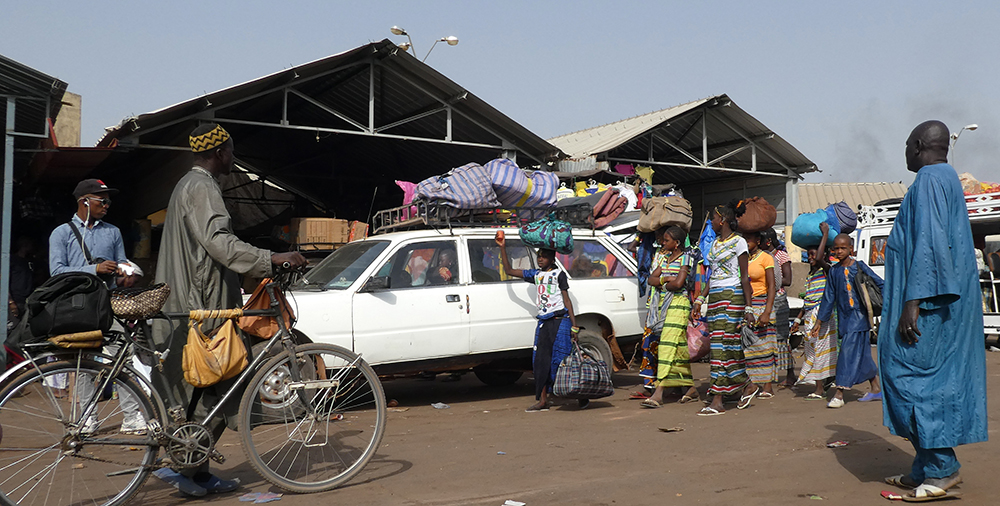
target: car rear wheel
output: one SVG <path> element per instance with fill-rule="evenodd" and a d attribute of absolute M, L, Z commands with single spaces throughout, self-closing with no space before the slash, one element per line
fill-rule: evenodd
<path fill-rule="evenodd" d="M 610 345 L 601 335 L 593 331 L 587 330 L 582 330 L 578 335 L 578 343 L 581 349 L 595 358 L 602 360 L 607 364 L 610 371 L 613 366 L 613 358 Z"/>

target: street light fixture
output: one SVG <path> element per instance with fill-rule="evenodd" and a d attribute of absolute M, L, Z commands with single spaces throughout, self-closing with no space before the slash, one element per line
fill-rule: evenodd
<path fill-rule="evenodd" d="M 967 130 L 972 131 L 976 130 L 978 128 L 978 124 L 969 124 L 964 127 L 956 133 L 952 133 L 950 136 L 951 140 L 951 148 L 950 153 L 952 161 L 952 165 L 954 165 L 954 156 L 955 146 L 957 143 L 957 141 L 963 131 Z"/>
<path fill-rule="evenodd" d="M 405 51 L 410 50 L 413 46 L 412 40 L 406 30 L 398 26 L 395 25 L 390 28 L 390 32 L 395 35 L 403 35 L 407 36 L 409 43 L 400 44 L 399 47 Z M 414 48 L 413 50 L 414 57 L 416 54 Z M 402 46 L 406 45 L 406 47 Z"/>
<path fill-rule="evenodd" d="M 416 54 L 412 40 L 406 30 L 398 26 L 393 25 L 390 29 L 390 32 L 395 35 L 403 35 L 407 36 L 409 42 L 399 44 L 396 46 L 405 51 L 411 51 L 415 58 Z M 434 42 L 422 61 L 426 61 L 427 58 L 433 50 L 435 45 L 439 42 L 446 42 L 448 45 L 453 46 L 457 45 L 459 41 L 458 37 L 454 36 L 448 36 L 439 39 Z"/>
<path fill-rule="evenodd" d="M 446 42 L 448 45 L 453 46 L 457 45 L 459 43 L 459 39 L 454 36 L 447 36 L 449 37 L 444 37 L 435 41 L 431 48 L 425 56 L 421 62 L 425 61 L 438 42 Z"/>

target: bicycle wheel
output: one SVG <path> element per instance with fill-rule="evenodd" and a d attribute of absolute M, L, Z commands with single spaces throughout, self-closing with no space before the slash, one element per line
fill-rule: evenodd
<path fill-rule="evenodd" d="M 75 361 L 61 360 L 43 364 L 37 369 L 29 369 L 0 393 L 0 502 L 9 505 L 44 505 L 61 506 L 75 504 L 116 506 L 127 502 L 148 478 L 158 452 L 157 442 L 145 435 L 120 433 L 127 416 L 142 416 L 144 421 L 156 418 L 156 413 L 144 389 L 125 371 L 111 382 L 118 396 L 102 394 L 89 416 L 84 416 L 82 404 L 87 404 L 100 374 L 111 370 L 109 365 L 87 360 Z"/>
<path fill-rule="evenodd" d="M 371 367 L 352 352 L 337 346 L 322 344 L 297 345 L 294 359 L 285 351 L 270 360 L 256 373 L 243 395 L 240 408 L 239 429 L 247 459 L 262 477 L 277 486 L 291 492 L 308 493 L 333 489 L 354 477 L 374 455 L 383 436 L 386 414 L 385 399 L 381 384 Z M 297 367 L 303 381 L 292 382 L 291 367 Z"/>

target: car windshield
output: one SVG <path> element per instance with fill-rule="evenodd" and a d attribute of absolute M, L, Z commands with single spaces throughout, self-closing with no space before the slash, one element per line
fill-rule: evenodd
<path fill-rule="evenodd" d="M 293 288 L 313 288 L 343 290 L 353 284 L 357 279 L 382 251 L 389 245 L 389 241 L 361 241 L 348 244 L 336 250 L 308 272 Z"/>

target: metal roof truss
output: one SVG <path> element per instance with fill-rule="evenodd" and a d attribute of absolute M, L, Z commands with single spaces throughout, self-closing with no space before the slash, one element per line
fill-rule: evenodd
<path fill-rule="evenodd" d="M 614 150 L 610 151 L 605 158 L 608 162 L 616 162 L 649 165 L 657 165 L 691 169 L 698 169 L 747 174 L 802 179 L 795 167 L 790 167 L 760 143 L 774 137 L 774 132 L 753 136 L 746 133 L 712 108 L 706 107 L 671 120 L 675 123 L 693 114 L 700 114 L 700 118 L 692 122 L 674 142 L 667 137 L 666 127 L 670 126 L 669 122 L 648 132 L 648 150 L 646 159 L 614 155 Z M 737 135 L 740 139 L 721 142 L 710 145 L 708 123 L 710 119 L 722 125 Z M 750 164 L 748 168 L 725 167 L 724 160 L 750 149 Z M 676 153 L 691 161 L 687 163 L 664 159 L 664 153 L 656 154 L 654 147 L 657 142 L 668 146 Z M 698 126 L 701 134 L 700 154 L 689 148 L 685 148 L 680 145 Z M 784 169 L 783 173 L 758 169 L 758 153 L 764 155 L 773 163 Z M 714 157 L 710 159 L 710 151 Z M 724 151 L 718 154 L 719 149 Z"/>

